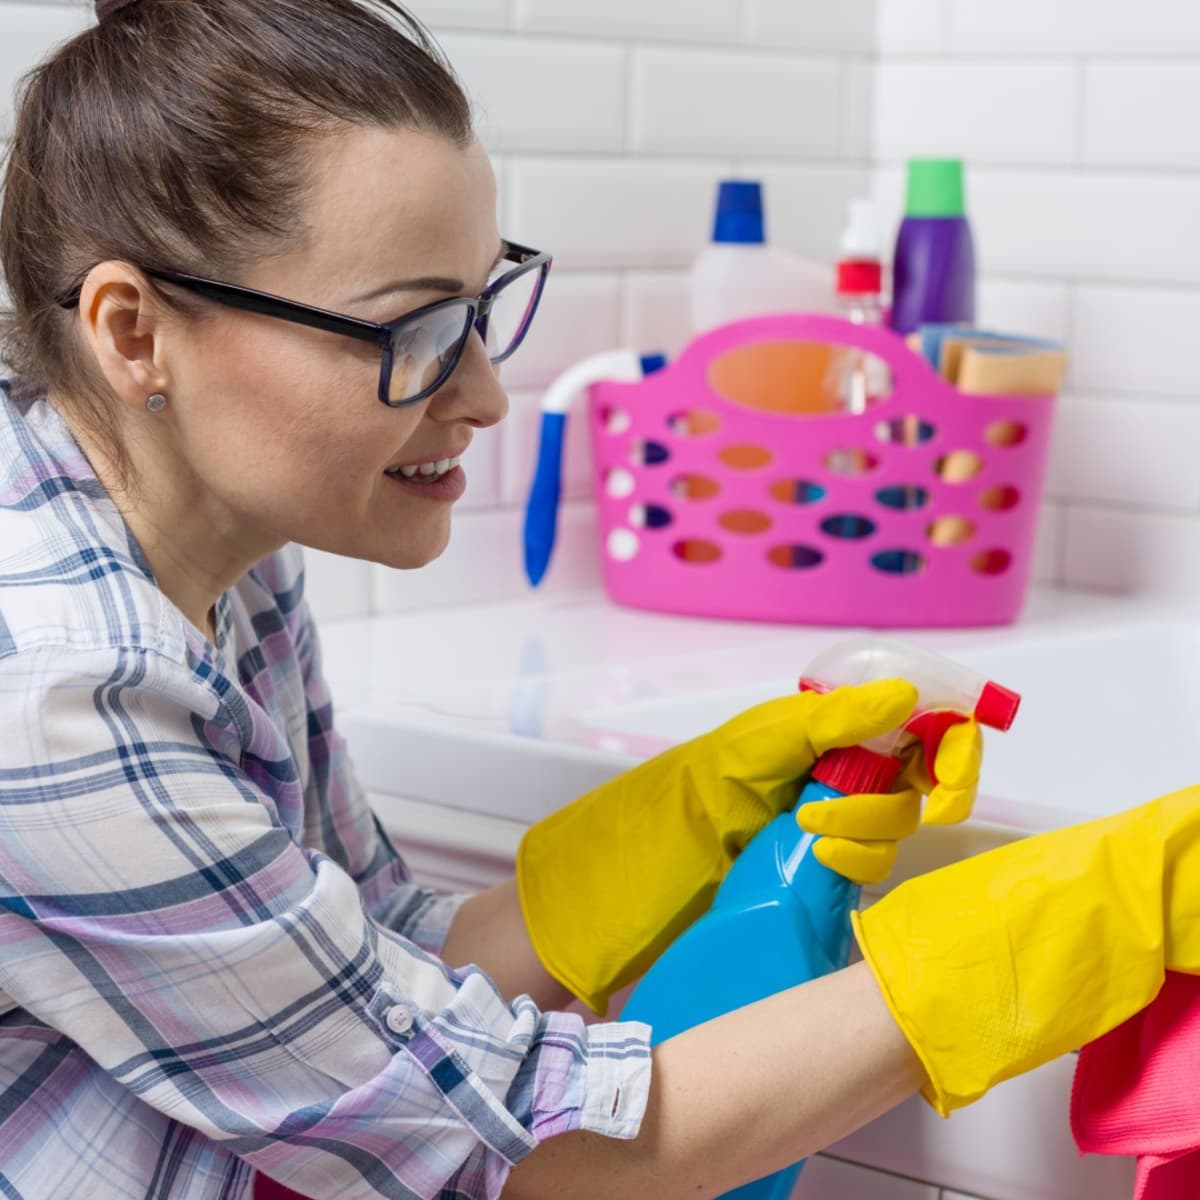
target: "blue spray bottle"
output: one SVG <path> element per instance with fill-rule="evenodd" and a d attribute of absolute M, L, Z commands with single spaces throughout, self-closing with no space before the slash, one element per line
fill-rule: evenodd
<path fill-rule="evenodd" d="M 847 965 L 852 942 L 850 913 L 858 904 L 860 888 L 821 864 L 811 852 L 816 837 L 799 829 L 793 810 L 776 817 L 738 856 L 714 898 L 711 909 L 668 948 L 633 990 L 620 1017 L 651 1024 L 654 1045 L 705 1021 Z M 838 643 L 812 660 L 800 682 L 801 690 L 827 691 L 840 686 L 896 677 L 906 678 L 918 688 L 918 707 L 904 728 L 863 746 L 829 751 L 820 758 L 799 798 L 799 804 L 840 795 L 891 790 L 902 766 L 900 755 L 917 741 L 923 743 L 930 770 L 942 737 L 949 728 L 973 715 L 980 724 L 1006 731 L 1014 720 L 1021 697 L 948 659 L 896 640 L 867 636 Z M 784 1200 L 791 1195 L 803 1163 L 798 1164 L 729 1192 L 722 1200 Z"/>

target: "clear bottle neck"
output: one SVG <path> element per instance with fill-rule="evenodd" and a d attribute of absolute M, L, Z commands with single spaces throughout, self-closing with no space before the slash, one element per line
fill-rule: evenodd
<path fill-rule="evenodd" d="M 837 298 L 838 311 L 841 316 L 855 324 L 868 325 L 883 325 L 884 312 L 881 295 L 869 293 L 840 294 Z"/>

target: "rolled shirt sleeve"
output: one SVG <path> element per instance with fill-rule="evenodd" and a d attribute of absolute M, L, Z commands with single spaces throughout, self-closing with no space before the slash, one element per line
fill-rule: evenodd
<path fill-rule="evenodd" d="M 540 1139 L 576 1128 L 629 1139 L 640 1127 L 650 1085 L 649 1029 L 637 1023 L 586 1024 L 574 1014 L 540 1012 L 526 996 L 507 1002 L 478 968 L 450 970 L 436 956 L 458 903 L 415 886 L 348 777 L 344 748 L 321 713 L 322 688 L 309 686 L 308 731 L 327 751 L 313 753 L 312 771 L 326 773 L 331 802 L 320 837 L 292 836 L 310 781 L 299 778 L 284 735 L 217 670 L 188 668 L 151 648 L 41 646 L 0 658 L 0 725 L 12 739 L 0 762 L 0 1010 L 18 1006 L 70 1038 L 131 1094 L 300 1191 L 341 1197 L 498 1196 L 509 1171 Z"/>

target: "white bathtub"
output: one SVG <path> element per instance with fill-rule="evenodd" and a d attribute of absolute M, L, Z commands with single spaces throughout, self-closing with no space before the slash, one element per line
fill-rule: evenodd
<path fill-rule="evenodd" d="M 791 691 L 810 656 L 853 631 L 695 621 L 619 610 L 593 594 L 331 624 L 323 630 L 327 670 L 360 776 L 388 826 L 426 875 L 449 886 L 483 886 L 508 872 L 515 843 L 527 824 L 660 747 L 703 731 L 759 700 Z M 961 828 L 927 828 L 904 844 L 892 882 L 1025 834 L 1117 810 L 1200 779 L 1200 622 L 1177 610 L 1086 594 L 1036 592 L 1020 625 L 998 630 L 921 632 L 904 637 L 962 660 L 1024 695 L 1014 729 L 987 739 L 984 791 L 973 820 Z M 1078 1159 L 1066 1123 L 1071 1057 L 1008 1084 L 947 1122 L 914 1099 L 830 1150 L 850 1167 L 831 1160 L 799 1184 L 798 1199 L 936 1200 L 939 1190 L 1004 1200 L 1128 1200 L 1133 1170 L 1126 1160 Z M 854 1175 L 864 1165 L 887 1174 Z"/>

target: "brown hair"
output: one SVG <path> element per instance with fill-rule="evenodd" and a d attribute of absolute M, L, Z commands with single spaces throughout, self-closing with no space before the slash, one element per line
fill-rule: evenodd
<path fill-rule="evenodd" d="M 304 150 L 313 137 L 347 126 L 416 127 L 465 143 L 471 138 L 470 103 L 428 33 L 394 0 L 100 0 L 101 22 L 68 42 L 24 78 L 19 88 L 14 135 L 9 147 L 0 226 L 0 260 L 13 304 L 0 333 L 7 364 L 85 406 L 79 416 L 113 442 L 104 399 L 79 355 L 71 315 L 57 304 L 97 262 L 112 259 L 211 276 L 228 276 L 259 255 L 279 251 L 304 234 L 300 217 L 307 182 Z M 111 445 L 116 462 L 125 462 L 120 446 Z"/>

